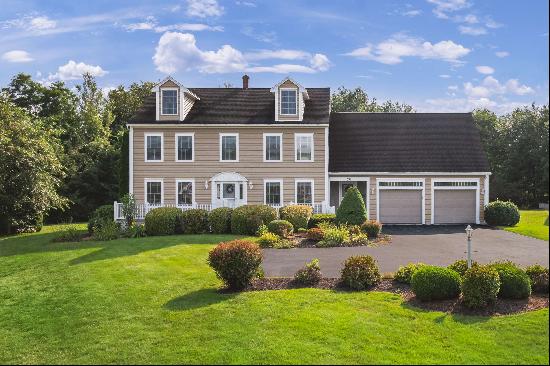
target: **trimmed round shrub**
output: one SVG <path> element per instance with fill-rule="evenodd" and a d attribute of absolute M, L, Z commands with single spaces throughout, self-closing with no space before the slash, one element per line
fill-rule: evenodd
<path fill-rule="evenodd" d="M 325 223 L 334 224 L 336 219 L 336 215 L 334 214 L 313 214 L 310 219 L 308 224 L 308 228 L 312 228 L 317 227 L 321 223 Z"/>
<path fill-rule="evenodd" d="M 336 211 L 336 223 L 339 224 L 362 225 L 367 219 L 367 212 L 363 198 L 357 187 L 351 186 L 346 192 L 339 206 Z"/>
<path fill-rule="evenodd" d="M 538 265 L 533 265 L 526 268 L 526 273 L 530 279 L 532 289 L 534 292 L 545 293 L 549 293 L 549 269 Z"/>
<path fill-rule="evenodd" d="M 224 282 L 227 287 L 237 290 L 243 289 L 250 284 L 250 282 L 259 272 L 262 261 L 262 254 L 259 246 L 252 242 L 245 240 L 235 240 L 227 242 L 222 242 L 209 252 L 208 263 L 214 270 L 219 278 Z"/>
<path fill-rule="evenodd" d="M 217 234 L 226 234 L 231 233 L 231 221 L 232 209 L 227 207 L 221 207 L 211 210 L 208 215 L 208 219 L 212 233 Z"/>
<path fill-rule="evenodd" d="M 269 232 L 262 234 L 258 239 L 258 244 L 259 244 L 261 248 L 273 248 L 277 246 L 281 239 L 279 236 L 273 233 Z"/>
<path fill-rule="evenodd" d="M 105 224 L 111 221 L 114 221 L 114 210 L 113 205 L 102 205 L 92 212 L 93 213 L 89 216 L 88 225 L 88 231 L 91 235 L 95 228 L 99 229 Z"/>
<path fill-rule="evenodd" d="M 295 283 L 305 286 L 312 286 L 317 284 L 322 278 L 322 274 L 320 270 L 319 260 L 315 258 L 310 262 L 308 263 L 302 268 L 295 273 L 294 278 Z"/>
<path fill-rule="evenodd" d="M 324 233 L 322 229 L 315 227 L 313 228 L 308 229 L 306 236 L 309 240 L 318 241 L 323 240 L 324 236 Z"/>
<path fill-rule="evenodd" d="M 382 230 L 382 223 L 376 220 L 367 220 L 361 224 L 361 230 L 369 236 L 369 238 L 376 238 L 381 234 Z"/>
<path fill-rule="evenodd" d="M 501 284 L 499 294 L 498 292 L 498 297 L 510 299 L 524 299 L 529 297 L 531 293 L 531 285 L 529 276 L 521 269 L 511 262 L 499 262 L 488 265 L 497 271 L 499 275 Z"/>
<path fill-rule="evenodd" d="M 417 298 L 423 301 L 451 299 L 458 297 L 460 293 L 460 288 L 461 282 L 460 275 L 456 272 L 447 268 L 427 265 L 414 272 L 411 279 L 411 287 Z"/>
<path fill-rule="evenodd" d="M 468 269 L 467 260 L 461 259 L 456 261 L 452 264 L 447 267 L 448 268 L 455 271 L 455 272 L 459 273 L 460 276 L 463 277 Z M 472 267 L 477 266 L 478 266 L 478 262 L 472 261 Z"/>
<path fill-rule="evenodd" d="M 209 232 L 208 211 L 203 209 L 190 209 L 184 211 L 182 216 L 183 220 L 183 233 L 188 234 L 201 234 Z"/>
<path fill-rule="evenodd" d="M 148 236 L 166 235 L 170 235 L 182 233 L 183 213 L 179 208 L 173 207 L 160 207 L 152 210 L 147 213 L 144 220 L 146 232 Z"/>
<path fill-rule="evenodd" d="M 410 263 L 405 266 L 400 266 L 398 270 L 394 275 L 394 280 L 397 282 L 407 284 L 411 284 L 412 275 L 418 270 L 423 267 L 427 265 L 426 264 L 420 263 Z"/>
<path fill-rule="evenodd" d="M 498 272 L 494 269 L 488 266 L 473 266 L 465 272 L 462 284 L 463 301 L 466 306 L 472 308 L 481 308 L 495 302 L 501 285 Z"/>
<path fill-rule="evenodd" d="M 294 229 L 306 228 L 308 227 L 308 223 L 312 215 L 313 209 L 311 206 L 305 205 L 289 205 L 281 208 L 279 212 L 281 219 L 286 220 L 292 224 Z"/>
<path fill-rule="evenodd" d="M 266 225 L 277 218 L 277 211 L 272 207 L 265 205 L 244 205 L 234 209 L 231 216 L 231 233 L 239 235 L 255 235 L 261 225 Z"/>
<path fill-rule="evenodd" d="M 341 272 L 341 282 L 351 289 L 358 290 L 364 290 L 379 283 L 381 279 L 381 275 L 376 262 L 372 257 L 367 255 L 368 256 L 353 256 L 349 258 L 344 262 L 344 266 Z"/>
<path fill-rule="evenodd" d="M 485 208 L 484 213 L 484 217 L 487 224 L 493 226 L 513 226 L 517 224 L 520 220 L 520 213 L 518 207 L 512 202 L 508 201 L 508 202 L 496 200 L 488 204 Z"/>
<path fill-rule="evenodd" d="M 269 231 L 280 236 L 284 238 L 286 238 L 292 235 L 293 233 L 293 225 L 289 222 L 285 220 L 274 220 L 267 224 Z"/>

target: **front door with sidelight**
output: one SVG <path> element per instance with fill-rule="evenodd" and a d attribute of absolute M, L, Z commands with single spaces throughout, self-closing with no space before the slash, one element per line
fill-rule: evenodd
<path fill-rule="evenodd" d="M 247 182 L 245 178 L 235 173 L 222 173 L 212 178 L 212 188 L 213 192 L 212 203 L 214 207 L 237 207 L 246 204 L 247 200 Z"/>

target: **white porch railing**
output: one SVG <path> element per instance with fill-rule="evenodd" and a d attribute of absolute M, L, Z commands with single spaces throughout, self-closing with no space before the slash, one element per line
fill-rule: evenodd
<path fill-rule="evenodd" d="M 135 220 L 143 220 L 148 212 L 155 208 L 164 207 L 176 207 L 184 211 L 195 208 L 202 209 L 209 211 L 215 208 L 210 204 L 201 204 L 197 203 L 190 205 L 162 204 L 158 205 L 152 205 L 145 203 L 140 203 L 136 205 L 136 213 Z M 313 207 L 313 214 L 324 213 L 335 213 L 335 207 L 327 205 L 325 201 L 320 203 L 308 204 L 308 205 Z M 115 201 L 114 204 L 114 220 L 123 220 L 124 216 L 122 210 L 123 203 Z M 269 205 L 278 211 L 283 205 Z"/>

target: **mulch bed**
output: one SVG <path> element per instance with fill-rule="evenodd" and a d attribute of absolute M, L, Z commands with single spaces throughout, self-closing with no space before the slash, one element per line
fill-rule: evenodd
<path fill-rule="evenodd" d="M 440 301 L 423 302 L 418 300 L 408 285 L 395 282 L 391 280 L 382 280 L 379 284 L 369 290 L 370 291 L 392 292 L 401 295 L 406 304 L 424 310 L 446 312 L 444 313 L 455 314 L 485 316 L 493 316 L 513 314 L 536 310 L 549 307 L 549 298 L 548 294 L 533 294 L 527 299 L 522 300 L 502 299 L 497 299 L 496 303 L 484 309 L 469 309 L 463 304 L 461 299 L 444 300 Z M 305 287 L 299 285 L 291 278 L 264 278 L 255 280 L 252 283 L 245 291 L 258 291 L 273 290 L 293 289 Z M 314 288 L 341 291 L 348 291 L 337 278 L 324 278 L 315 286 L 308 286 Z"/>

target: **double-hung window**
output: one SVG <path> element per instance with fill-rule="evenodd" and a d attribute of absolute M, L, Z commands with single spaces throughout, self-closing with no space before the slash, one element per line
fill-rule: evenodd
<path fill-rule="evenodd" d="M 282 184 L 283 186 L 282 180 L 264 180 L 264 203 L 268 205 L 283 205 L 282 190 Z"/>
<path fill-rule="evenodd" d="M 163 202 L 163 184 L 162 180 L 146 179 L 145 182 L 146 199 L 146 203 L 150 205 L 161 205 Z"/>
<path fill-rule="evenodd" d="M 220 136 L 220 161 L 225 162 L 238 162 L 239 158 L 239 134 L 221 133 Z"/>
<path fill-rule="evenodd" d="M 176 136 L 176 161 L 181 162 L 194 162 L 194 133 L 177 133 Z"/>
<path fill-rule="evenodd" d="M 178 89 L 162 89 L 162 99 L 161 103 L 162 105 L 162 115 L 178 115 Z"/>
<path fill-rule="evenodd" d="M 314 159 L 314 155 L 313 150 L 314 152 L 313 139 L 313 133 L 296 133 L 295 136 L 295 162 L 312 162 Z"/>
<path fill-rule="evenodd" d="M 280 115 L 297 115 L 297 89 L 281 89 L 280 94 Z"/>
<path fill-rule="evenodd" d="M 295 192 L 296 196 L 295 199 L 297 204 L 313 204 L 314 186 L 313 180 L 296 180 L 295 185 Z"/>
<path fill-rule="evenodd" d="M 145 134 L 145 162 L 159 162 L 163 161 L 163 133 L 151 133 L 149 134 Z"/>
<path fill-rule="evenodd" d="M 282 133 L 264 133 L 264 162 L 282 162 Z"/>
<path fill-rule="evenodd" d="M 192 205 L 194 200 L 194 196 L 193 191 L 194 187 L 194 181 L 190 179 L 185 180 L 176 180 L 177 198 L 177 205 Z"/>

